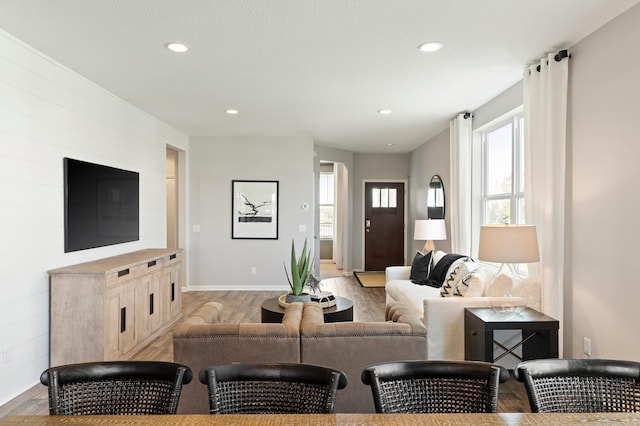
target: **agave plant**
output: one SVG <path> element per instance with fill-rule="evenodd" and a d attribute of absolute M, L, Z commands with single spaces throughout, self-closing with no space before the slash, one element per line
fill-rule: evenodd
<path fill-rule="evenodd" d="M 300 257 L 296 258 L 295 244 L 292 238 L 291 255 L 291 275 L 289 275 L 283 260 L 283 265 L 288 279 L 292 294 L 297 295 L 301 295 L 308 280 L 312 272 L 313 266 L 311 251 L 307 251 L 307 241 L 306 238 L 304 244 Z"/>

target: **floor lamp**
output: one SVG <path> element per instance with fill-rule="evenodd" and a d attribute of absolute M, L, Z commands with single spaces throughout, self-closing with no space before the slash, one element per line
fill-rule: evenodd
<path fill-rule="evenodd" d="M 495 224 L 481 226 L 479 240 L 478 259 L 482 261 L 500 263 L 500 267 L 489 287 L 488 295 L 493 296 L 512 296 L 514 281 L 520 282 L 523 278 L 514 265 L 522 263 L 531 263 L 540 261 L 539 254 L 536 227 L 532 225 Z M 518 312 L 524 309 L 523 303 L 517 303 L 515 298 L 513 302 L 503 300 L 500 304 L 492 305 L 496 311 Z"/>
<path fill-rule="evenodd" d="M 435 254 L 435 245 L 434 241 L 439 240 L 447 240 L 445 220 L 443 219 L 428 219 L 426 220 L 416 220 L 414 230 L 414 240 L 422 240 L 426 241 L 422 251 L 425 254 L 432 250 Z"/>

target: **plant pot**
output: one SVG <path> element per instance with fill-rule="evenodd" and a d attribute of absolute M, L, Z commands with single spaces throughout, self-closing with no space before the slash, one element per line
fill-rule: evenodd
<path fill-rule="evenodd" d="M 309 302 L 311 299 L 310 295 L 306 293 L 303 293 L 299 295 L 295 295 L 291 293 L 287 293 L 289 294 L 286 294 L 286 300 L 285 298 L 286 303 L 303 302 L 301 303 Z"/>

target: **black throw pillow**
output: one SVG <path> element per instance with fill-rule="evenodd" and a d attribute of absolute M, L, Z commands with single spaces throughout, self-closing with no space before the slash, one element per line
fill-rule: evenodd
<path fill-rule="evenodd" d="M 410 280 L 414 283 L 419 284 L 427 279 L 432 256 L 432 252 L 430 250 L 428 253 L 424 254 L 419 251 L 417 251 L 411 266 L 410 276 Z"/>

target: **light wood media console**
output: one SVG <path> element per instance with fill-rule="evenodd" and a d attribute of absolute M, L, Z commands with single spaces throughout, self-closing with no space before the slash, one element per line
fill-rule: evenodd
<path fill-rule="evenodd" d="M 126 359 L 140 348 L 165 331 L 181 317 L 181 283 L 182 249 L 148 249 L 57 269 L 49 271 L 50 281 L 50 366 L 74 363 Z"/>

